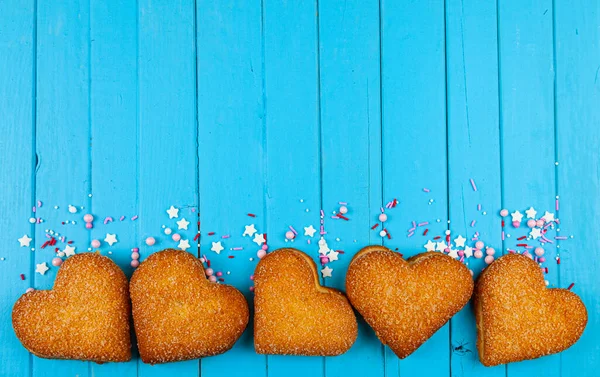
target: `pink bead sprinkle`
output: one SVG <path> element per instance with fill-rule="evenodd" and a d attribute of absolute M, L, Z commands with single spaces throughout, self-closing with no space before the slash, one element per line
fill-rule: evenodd
<path fill-rule="evenodd" d="M 85 214 L 83 218 L 85 223 L 90 223 L 92 222 L 94 218 L 93 215 L 89 214 Z"/>
<path fill-rule="evenodd" d="M 137 247 L 135 247 L 131 249 L 133 253 L 134 252 L 139 252 L 139 248 Z"/>
<path fill-rule="evenodd" d="M 252 293 L 254 290 L 254 286 L 250 286 L 249 289 Z"/>
<path fill-rule="evenodd" d="M 52 265 L 56 267 L 60 266 L 63 262 L 64 261 L 60 258 L 57 257 L 52 259 Z"/>
<path fill-rule="evenodd" d="M 92 248 L 96 248 L 100 247 L 101 244 L 99 240 L 95 239 L 91 241 L 91 246 Z"/>
<path fill-rule="evenodd" d="M 88 221 L 85 225 L 86 229 L 92 229 L 93 227 L 93 223 L 89 222 Z"/>
<path fill-rule="evenodd" d="M 543 263 L 547 260 L 543 257 L 541 257 L 537 260 L 541 263 Z"/>
<path fill-rule="evenodd" d="M 216 283 L 217 279 L 217 277 L 215 276 L 210 276 L 209 279 L 210 282 L 215 283 Z"/>
<path fill-rule="evenodd" d="M 262 250 L 258 250 L 257 255 L 258 258 L 261 259 L 267 254 L 266 251 L 261 249 Z"/>
<path fill-rule="evenodd" d="M 486 264 L 490 264 L 494 261 L 494 257 L 490 255 L 486 256 L 484 260 Z"/>
<path fill-rule="evenodd" d="M 480 250 L 476 250 L 474 253 L 474 257 L 478 259 L 482 258 L 483 256 L 483 252 Z"/>
<path fill-rule="evenodd" d="M 132 260 L 130 263 L 131 267 L 136 268 L 138 267 L 140 263 L 139 260 Z"/>
<path fill-rule="evenodd" d="M 513 221 L 512 224 L 513 227 L 518 228 L 519 228 L 521 223 L 518 221 Z"/>
<path fill-rule="evenodd" d="M 145 241 L 146 245 L 151 246 L 153 246 L 156 242 L 156 240 L 152 237 L 148 237 Z"/>
<path fill-rule="evenodd" d="M 539 256 L 539 257 L 543 256 L 545 252 L 543 248 L 539 247 L 536 247 L 534 251 L 535 255 Z"/>
<path fill-rule="evenodd" d="M 489 255 L 493 256 L 495 253 L 495 249 L 490 247 L 486 249 L 486 254 Z"/>
<path fill-rule="evenodd" d="M 481 241 L 477 241 L 475 245 L 476 249 L 481 250 L 483 249 L 484 245 L 485 244 Z"/>
<path fill-rule="evenodd" d="M 250 281 L 251 279 L 253 282 L 254 278 L 254 275 L 251 275 L 250 277 Z"/>
<path fill-rule="evenodd" d="M 172 240 L 176 242 L 180 241 L 181 237 L 181 235 L 177 233 L 176 233 L 172 235 Z"/>
<path fill-rule="evenodd" d="M 536 226 L 538 227 L 542 227 L 544 224 L 544 220 L 540 219 L 536 221 Z"/>
<path fill-rule="evenodd" d="M 339 208 L 339 212 L 342 214 L 346 214 L 348 212 L 348 208 L 346 206 L 342 206 Z"/>
<path fill-rule="evenodd" d="M 533 219 L 529 219 L 527 222 L 527 226 L 530 228 L 534 228 L 536 225 L 536 221 Z"/>
<path fill-rule="evenodd" d="M 287 231 L 285 234 L 285 238 L 289 240 L 294 239 L 295 235 L 294 232 L 290 231 Z"/>
<path fill-rule="evenodd" d="M 508 216 L 509 213 L 507 209 L 502 209 L 500 212 L 500 216 L 504 217 Z"/>
<path fill-rule="evenodd" d="M 31 287 L 29 288 L 27 288 L 26 293 L 32 292 L 36 290 L 35 289 Z"/>
<path fill-rule="evenodd" d="M 132 252 L 131 257 L 131 259 L 136 260 L 138 260 L 140 256 L 141 255 L 137 252 Z"/>
<path fill-rule="evenodd" d="M 218 271 L 216 274 L 217 277 L 220 277 L 224 274 L 220 271 Z"/>
<path fill-rule="evenodd" d="M 387 221 L 388 217 L 387 216 L 385 213 L 381 213 L 378 218 L 379 220 L 379 221 L 383 222 Z"/>
<path fill-rule="evenodd" d="M 266 250 L 264 251 L 268 250 L 268 246 L 265 242 L 265 244 L 263 244 L 261 248 L 263 249 L 261 250 Z"/>
<path fill-rule="evenodd" d="M 208 268 L 206 269 L 205 270 L 205 274 L 208 276 L 212 276 L 214 272 L 212 268 Z"/>

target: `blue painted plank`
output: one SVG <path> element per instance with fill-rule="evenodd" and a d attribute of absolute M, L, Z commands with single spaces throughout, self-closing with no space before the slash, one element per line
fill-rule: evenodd
<path fill-rule="evenodd" d="M 201 252 L 212 261 L 211 267 L 216 271 L 221 271 L 226 284 L 234 285 L 244 293 L 252 309 L 251 276 L 256 266 L 258 245 L 248 236 L 242 237 L 245 225 L 254 224 L 259 233 L 266 233 L 265 201 L 264 160 L 262 40 L 261 35 L 261 3 L 256 1 L 240 4 L 199 1 L 197 10 L 198 26 L 198 89 L 199 136 L 198 141 L 202 235 Z M 252 319 L 247 329 L 233 349 L 222 355 L 204 359 L 202 365 L 202 375 L 253 376 L 266 376 L 266 356 L 254 353 Z M 219 255 L 210 250 L 213 242 L 221 242 L 225 249 Z M 243 247 L 243 250 L 230 250 L 235 247 Z M 248 217 L 247 213 L 255 214 L 256 218 Z M 231 238 L 222 239 L 225 234 Z M 216 232 L 212 237 L 208 232 Z"/>
<path fill-rule="evenodd" d="M 452 240 L 460 235 L 467 238 L 466 245 L 473 247 L 476 241 L 472 239 L 477 231 L 480 240 L 497 251 L 496 257 L 502 253 L 501 222 L 498 212 L 501 206 L 501 183 L 498 81 L 497 30 L 497 15 L 495 2 L 451 0 L 446 3 L 446 36 L 448 116 L 448 149 L 449 199 Z M 476 345 L 477 337 L 473 309 L 470 303 L 451 320 L 451 376 L 504 376 L 506 371 L 504 366 L 489 368 L 483 366 L 479 361 Z M 476 278 L 485 265 L 484 260 L 471 257 L 466 262 Z M 473 190 L 469 179 L 474 179 L 478 190 Z"/>
<path fill-rule="evenodd" d="M 501 115 L 503 206 L 511 212 L 518 210 L 524 214 L 522 227 L 516 229 L 511 226 L 511 217 L 507 217 L 507 237 L 504 243 L 505 248 L 516 249 L 517 237 L 529 234 L 525 210 L 533 206 L 541 217 L 545 211 L 554 212 L 555 182 L 554 165 L 555 153 L 553 101 L 552 0 L 540 0 L 527 2 L 517 1 L 507 1 L 499 3 L 499 51 Z M 559 376 L 560 355 L 553 355 L 541 359 L 508 365 L 508 376 Z M 554 259 L 556 252 L 554 244 L 545 247 L 549 274 L 545 276 L 552 286 L 558 286 L 558 267 Z M 539 246 L 538 242 L 530 240 L 530 245 Z M 530 165 L 524 165 L 525 160 Z"/>
<path fill-rule="evenodd" d="M 384 243 L 393 249 L 397 248 L 407 257 L 423 251 L 426 241 L 435 235 L 442 235 L 447 228 L 448 207 L 447 196 L 445 68 L 444 43 L 444 1 L 429 2 L 396 2 L 383 0 L 382 5 L 382 71 L 383 161 L 384 203 L 396 198 L 401 202 L 396 208 L 387 211 L 389 220 L 385 225 L 391 234 L 392 240 L 385 239 Z M 398 364 L 398 359 L 390 350 L 386 349 L 386 375 L 440 375 L 449 373 L 449 328 L 447 324 L 413 354 Z M 414 236 L 408 239 L 406 230 L 412 227 L 411 221 L 430 223 L 428 237 L 421 236 L 425 228 L 418 228 Z M 436 363 L 430 363 L 431 355 L 435 355 Z M 423 193 L 422 188 L 429 188 L 431 193 Z M 429 205 L 429 199 L 435 200 Z"/>
<path fill-rule="evenodd" d="M 597 272 L 600 268 L 598 255 L 600 246 L 597 235 L 600 224 L 597 214 L 600 207 L 600 190 L 598 156 L 598 146 L 600 142 L 600 61 L 600 36 L 597 29 L 600 24 L 600 5 L 597 1 L 581 0 L 574 2 L 556 1 L 554 11 L 555 27 L 556 99 L 557 152 L 558 156 L 557 179 L 560 202 L 561 235 L 566 236 L 574 234 L 574 238 L 561 242 L 560 254 L 562 262 L 560 268 L 561 287 L 567 287 L 574 282 L 573 291 L 583 299 L 588 311 L 588 324 L 580 341 L 561 354 L 561 376 L 595 376 L 600 366 L 600 345 L 597 340 L 600 335 L 600 305 Z"/>
<path fill-rule="evenodd" d="M 117 263 L 129 277 L 132 272 L 130 250 L 138 245 L 137 224 L 130 219 L 137 214 L 137 111 L 137 8 L 135 3 L 120 0 L 115 2 L 91 1 L 90 8 L 91 68 L 90 108 L 91 114 L 91 165 L 92 203 L 88 212 L 95 216 L 94 227 L 90 233 L 92 239 L 103 240 L 107 233 L 116 234 L 119 242 L 112 247 L 102 242 L 99 250 Z M 126 363 L 92 364 L 91 373 L 95 376 L 137 376 L 137 356 L 135 352 L 133 359 Z M 103 221 L 109 216 L 116 220 L 105 225 Z M 125 221 L 120 221 L 121 216 L 126 216 Z"/>
<path fill-rule="evenodd" d="M 143 260 L 150 253 L 166 248 L 176 248 L 178 244 L 164 234 L 163 226 L 168 227 L 189 241 L 192 246 L 188 251 L 196 254 L 195 244 L 192 240 L 196 233 L 198 196 L 196 172 L 197 168 L 196 145 L 196 78 L 194 20 L 194 4 L 193 0 L 171 1 L 148 1 L 139 1 L 138 8 L 138 118 L 139 141 L 138 174 L 139 209 L 138 231 L 141 256 Z M 180 376 L 197 376 L 199 372 L 199 361 L 195 360 L 151 366 L 138 360 L 138 376 L 162 376 L 176 374 Z M 179 208 L 179 218 L 170 219 L 165 211 L 172 205 Z M 178 229 L 176 221 L 185 218 L 190 222 L 187 231 Z M 150 235 L 158 241 L 155 246 L 149 247 L 143 242 Z"/>
<path fill-rule="evenodd" d="M 90 191 L 89 149 L 90 141 L 89 118 L 89 63 L 89 2 L 74 0 L 65 2 L 38 1 L 37 88 L 37 115 L 36 150 L 40 160 L 36 180 L 36 198 L 47 204 L 36 213 L 44 222 L 36 226 L 36 242 L 35 263 L 46 262 L 50 269 L 45 275 L 35 274 L 35 289 L 50 289 L 58 270 L 50 264 L 55 252 L 54 247 L 40 248 L 46 237 L 46 230 L 51 230 L 73 241 L 77 252 L 84 252 L 89 240 L 89 233 L 83 225 L 82 212 L 91 205 L 88 195 Z M 33 375 L 61 376 L 68 375 L 88 376 L 90 366 L 89 362 L 50 360 L 33 357 Z M 69 204 L 79 207 L 76 214 L 70 214 L 67 208 Z M 65 242 L 58 242 L 56 246 L 63 250 Z M 74 220 L 76 224 L 65 222 Z M 54 205 L 60 206 L 55 210 Z"/>
<path fill-rule="evenodd" d="M 0 113 L 4 114 L 0 122 L 0 162 L 0 181 L 4 190 L 3 199 L 0 203 L 0 213 L 6 214 L 0 217 L 0 242 L 4 246 L 0 254 L 0 315 L 0 376 L 29 376 L 31 365 L 30 355 L 17 339 L 12 328 L 11 316 L 13 304 L 34 282 L 32 273 L 33 255 L 31 249 L 25 246 L 21 247 L 17 239 L 25 235 L 34 239 L 34 226 L 26 221 L 31 216 L 34 203 L 34 183 L 35 153 L 34 149 L 35 115 L 35 9 L 34 2 L 9 1 L 0 3 L 0 13 L 4 19 L 0 24 Z M 19 274 L 24 274 L 25 280 L 21 280 Z M 35 238 L 29 246 L 34 247 Z"/>
<path fill-rule="evenodd" d="M 363 247 L 373 242 L 380 243 L 382 239 L 370 227 L 376 220 L 382 200 L 381 167 L 381 142 L 379 40 L 379 1 L 360 1 L 352 0 L 347 2 L 319 2 L 320 78 L 322 157 L 323 164 L 322 199 L 326 217 L 326 230 L 330 248 L 343 251 L 338 260 L 328 264 L 334 271 L 332 277 L 325 279 L 325 284 L 345 291 L 345 275 L 352 256 Z M 366 375 L 381 376 L 384 371 L 384 349 L 374 332 L 363 320 L 359 318 L 359 333 L 357 341 L 348 352 L 340 356 L 326 358 L 325 375 L 329 377 Z M 347 203 L 349 221 L 330 219 L 334 212 L 339 212 L 340 202 Z"/>
<path fill-rule="evenodd" d="M 318 266 L 319 211 L 321 207 L 320 138 L 318 55 L 318 31 L 316 2 L 285 2 L 266 0 L 263 5 L 264 19 L 264 48 L 266 115 L 266 145 L 267 215 L 268 243 L 271 250 L 286 246 L 299 248 L 314 258 Z M 268 356 L 268 376 L 301 376 L 305 375 L 324 376 L 324 357 L 313 357 Z M 293 226 L 300 234 L 295 242 L 286 243 L 284 236 L 289 226 Z M 317 230 L 309 246 L 302 230 L 312 224 Z"/>

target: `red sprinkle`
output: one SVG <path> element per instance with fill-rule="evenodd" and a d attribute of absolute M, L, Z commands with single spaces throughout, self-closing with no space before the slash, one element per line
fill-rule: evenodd
<path fill-rule="evenodd" d="M 197 241 L 200 235 L 200 233 L 197 233 L 193 240 L 196 241 Z"/>
<path fill-rule="evenodd" d="M 557 258 L 557 264 L 561 265 L 560 264 L 560 258 Z"/>
<path fill-rule="evenodd" d="M 344 254 L 344 251 L 342 250 L 337 250 L 335 251 L 341 254 Z"/>
<path fill-rule="evenodd" d="M 440 236 L 436 236 L 435 238 L 434 236 L 434 240 L 437 240 L 441 238 Z"/>
<path fill-rule="evenodd" d="M 571 283 L 567 289 L 570 290 L 574 287 L 574 283 Z"/>
<path fill-rule="evenodd" d="M 503 219 L 501 222 L 501 226 L 504 227 L 505 227 L 505 222 Z"/>
<path fill-rule="evenodd" d="M 211 263 L 210 260 L 206 260 L 207 266 L 207 267 L 211 267 Z"/>
<path fill-rule="evenodd" d="M 529 244 L 520 243 L 516 245 L 519 247 L 527 247 L 528 245 Z"/>
<path fill-rule="evenodd" d="M 378 227 L 379 225 L 379 223 L 377 223 L 371 227 L 372 230 Z"/>
<path fill-rule="evenodd" d="M 386 235 L 388 239 L 391 239 L 391 235 L 390 234 L 387 230 L 386 228 L 382 229 L 386 232 Z"/>
<path fill-rule="evenodd" d="M 222 278 L 217 279 L 222 282 L 224 282 L 224 279 Z"/>
<path fill-rule="evenodd" d="M 25 280 L 25 275 L 24 274 L 20 274 L 20 276 L 21 280 Z"/>
<path fill-rule="evenodd" d="M 233 255 L 229 255 L 228 258 L 231 259 L 235 258 L 235 256 Z"/>
<path fill-rule="evenodd" d="M 527 238 L 527 236 L 523 236 L 516 239 L 519 240 L 519 241 Z"/>
<path fill-rule="evenodd" d="M 423 231 L 423 236 L 427 235 L 428 231 L 428 229 L 425 229 L 424 233 Z"/>
<path fill-rule="evenodd" d="M 250 217 L 256 217 L 256 215 L 251 213 L 246 214 Z"/>
<path fill-rule="evenodd" d="M 347 221 L 349 220 L 348 218 L 344 216 L 340 213 L 338 213 L 337 216 L 338 217 Z"/>
<path fill-rule="evenodd" d="M 209 232 L 208 235 L 211 236 L 215 234 L 215 232 Z"/>

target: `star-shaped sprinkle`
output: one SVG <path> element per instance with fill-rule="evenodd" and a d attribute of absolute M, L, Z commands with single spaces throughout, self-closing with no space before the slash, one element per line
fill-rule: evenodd
<path fill-rule="evenodd" d="M 427 252 L 428 251 L 435 251 L 436 247 L 436 243 L 429 240 L 424 246 Z"/>
<path fill-rule="evenodd" d="M 458 257 L 458 250 L 452 249 L 450 249 L 449 253 L 447 254 L 451 257 L 455 259 L 459 258 Z"/>
<path fill-rule="evenodd" d="M 304 227 L 304 231 L 305 231 L 304 235 L 307 236 L 313 237 L 316 230 L 312 225 L 307 226 L 309 227 Z"/>
<path fill-rule="evenodd" d="M 543 217 L 542 215 L 542 218 L 548 223 L 554 221 L 554 214 L 547 211 L 546 211 Z"/>
<path fill-rule="evenodd" d="M 437 245 L 436 250 L 442 252 L 448 247 L 446 243 L 444 242 L 437 242 Z"/>
<path fill-rule="evenodd" d="M 327 255 L 329 261 L 334 261 L 338 260 L 338 258 L 339 252 L 333 251 L 335 250 L 330 250 L 330 251 Z"/>
<path fill-rule="evenodd" d="M 473 254 L 473 248 L 468 246 L 465 246 L 464 251 L 464 255 L 466 258 L 470 258 Z"/>
<path fill-rule="evenodd" d="M 219 242 L 212 242 L 211 251 L 213 251 L 218 254 L 220 254 L 220 253 L 224 248 L 221 243 L 221 241 L 217 241 Z"/>
<path fill-rule="evenodd" d="M 111 246 L 113 246 L 113 244 L 118 242 L 117 237 L 116 239 L 116 234 L 111 234 L 107 233 L 105 238 L 104 241 L 108 243 Z"/>
<path fill-rule="evenodd" d="M 184 251 L 185 251 L 189 248 L 190 248 L 189 240 L 186 239 L 186 240 L 181 239 L 178 245 L 178 249 L 179 248 Z"/>
<path fill-rule="evenodd" d="M 24 236 L 18 239 L 21 247 L 29 247 L 32 240 L 33 239 L 29 237 L 26 235 L 22 235 Z"/>
<path fill-rule="evenodd" d="M 466 238 L 465 238 L 460 235 L 454 240 L 454 242 L 456 247 L 464 247 L 465 245 Z"/>
<path fill-rule="evenodd" d="M 36 264 L 36 272 L 42 275 L 44 275 L 49 269 L 49 268 L 46 263 L 47 262 L 44 262 L 40 264 Z"/>
<path fill-rule="evenodd" d="M 179 209 L 174 207 L 175 206 L 171 206 L 166 212 L 168 213 L 170 219 L 179 217 L 178 216 L 178 213 Z"/>
<path fill-rule="evenodd" d="M 513 223 L 514 222 L 521 222 L 522 220 L 523 214 L 522 214 L 517 210 L 511 214 Z"/>
<path fill-rule="evenodd" d="M 540 237 L 541 237 L 541 230 L 538 228 L 533 228 L 530 232 L 529 234 L 534 240 Z"/>
<path fill-rule="evenodd" d="M 259 246 L 263 244 L 265 241 L 264 234 L 260 234 L 258 233 L 254 235 L 253 242 L 257 243 Z"/>
<path fill-rule="evenodd" d="M 64 255 L 68 257 L 71 256 L 75 255 L 75 250 L 76 248 L 72 246 L 67 244 L 65 247 L 65 249 L 63 251 Z"/>
<path fill-rule="evenodd" d="M 327 266 L 321 270 L 321 272 L 323 277 L 332 277 L 332 273 L 333 269 L 332 269 Z"/>
<path fill-rule="evenodd" d="M 182 229 L 187 230 L 190 222 L 188 221 L 184 218 L 182 218 L 182 219 L 176 222 L 178 226 L 178 229 Z"/>
<path fill-rule="evenodd" d="M 528 219 L 535 219 L 537 212 L 533 207 L 530 207 L 529 209 L 525 211 Z"/>
<path fill-rule="evenodd" d="M 246 225 L 245 228 L 244 232 L 242 236 L 248 236 L 252 237 L 257 231 L 255 228 L 254 224 L 249 224 L 251 225 Z"/>

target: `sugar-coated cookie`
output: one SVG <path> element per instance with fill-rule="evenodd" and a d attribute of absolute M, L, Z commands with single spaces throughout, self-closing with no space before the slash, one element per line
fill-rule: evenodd
<path fill-rule="evenodd" d="M 301 251 L 289 248 L 274 251 L 263 258 L 258 264 L 254 275 L 255 293 L 254 341 L 256 352 L 262 354 L 325 356 L 339 355 L 347 351 L 357 338 L 357 322 L 353 311 L 345 296 L 340 291 L 320 285 L 316 265 L 310 257 Z"/>
<path fill-rule="evenodd" d="M 134 326 L 141 358 L 143 362 L 153 364 L 192 359 L 220 354 L 230 349 L 241 335 L 246 327 L 249 319 L 248 305 L 243 295 L 235 287 L 208 282 L 202 263 L 190 253 L 178 250 L 167 249 L 151 255 L 143 261 L 133 275 L 130 284 Z"/>
<path fill-rule="evenodd" d="M 405 358 L 413 352 L 427 340 L 467 303 L 471 296 L 474 284 L 469 271 L 463 264 L 444 254 L 437 252 L 422 253 L 407 260 L 403 259 L 401 255 L 382 246 L 367 246 L 355 255 L 350 264 L 346 279 L 346 288 L 348 297 L 353 305 L 373 329 L 380 340 L 391 348 L 398 357 Z"/>
<path fill-rule="evenodd" d="M 499 258 L 484 270 L 477 281 L 474 297 L 474 307 L 476 318 L 478 339 L 477 344 L 480 361 L 487 366 L 491 366 L 535 358 L 563 351 L 575 343 L 581 336 L 587 323 L 587 311 L 581 299 L 571 291 L 564 289 L 546 289 L 543 275 L 537 263 L 525 256 L 517 254 L 508 254 Z"/>
<path fill-rule="evenodd" d="M 110 259 L 95 253 L 82 253 L 69 257 L 60 267 L 52 290 L 35 290 L 21 296 L 14 306 L 12 314 L 13 327 L 18 338 L 29 351 L 37 356 L 45 358 L 70 359 L 94 361 L 99 363 L 127 361 L 131 359 L 130 326 L 130 305 L 127 280 L 121 269 Z"/>

